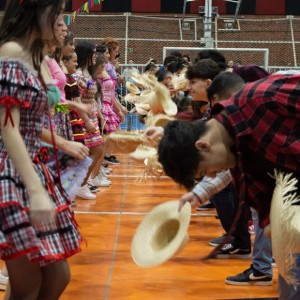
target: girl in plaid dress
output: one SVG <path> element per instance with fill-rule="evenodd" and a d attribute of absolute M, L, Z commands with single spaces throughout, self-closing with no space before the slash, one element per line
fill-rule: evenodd
<path fill-rule="evenodd" d="M 80 115 L 84 122 L 84 126 L 83 130 L 85 135 L 84 139 L 84 143 L 90 150 L 90 157 L 94 160 L 90 167 L 87 175 L 77 196 L 89 200 L 97 199 L 95 195 L 91 193 L 89 186 L 102 187 L 109 187 L 112 182 L 98 175 L 100 169 L 96 166 L 104 159 L 105 147 L 104 140 L 101 134 L 101 129 L 99 120 L 100 112 L 97 96 L 98 89 L 96 81 L 92 77 L 93 70 L 95 62 L 95 46 L 91 43 L 87 41 L 81 41 L 76 46 L 75 51 L 77 55 L 77 60 L 78 66 L 76 74 L 71 75 L 77 80 L 79 86 L 82 104 L 83 103 L 90 105 L 93 109 L 93 115 Z M 97 170 L 93 170 L 97 167 Z"/>
<path fill-rule="evenodd" d="M 41 162 L 41 135 L 47 141 L 51 142 L 51 135 L 42 129 L 45 117 L 48 113 L 47 96 L 44 85 L 41 81 L 40 69 L 42 56 L 43 40 L 49 40 L 53 38 L 53 29 L 59 18 L 61 20 L 65 2 L 61 0 L 9 0 L 0 30 L 0 123 L 1 127 L 0 142 L 0 256 L 6 263 L 11 285 L 11 292 L 13 299 L 58 299 L 68 283 L 70 275 L 66 258 L 80 251 L 81 238 L 70 208 L 70 201 L 66 193 L 59 183 L 59 178 Z M 81 144 L 77 149 L 77 158 L 84 158 L 88 153 L 88 149 Z M 57 145 L 62 142 L 58 138 Z"/>

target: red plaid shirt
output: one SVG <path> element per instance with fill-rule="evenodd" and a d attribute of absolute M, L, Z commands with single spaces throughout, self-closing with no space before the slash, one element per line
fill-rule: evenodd
<path fill-rule="evenodd" d="M 300 75 L 289 76 L 285 75 L 273 75 L 247 85 L 233 97 L 214 106 L 212 116 L 224 125 L 230 135 L 235 142 L 235 149 L 231 150 L 236 154 L 237 162 L 236 167 L 231 172 L 241 201 L 245 201 L 258 211 L 262 228 L 269 223 L 269 215 L 272 196 L 276 181 L 269 174 L 274 174 L 274 169 L 294 173 L 300 182 Z M 223 110 L 226 114 L 220 114 Z"/>

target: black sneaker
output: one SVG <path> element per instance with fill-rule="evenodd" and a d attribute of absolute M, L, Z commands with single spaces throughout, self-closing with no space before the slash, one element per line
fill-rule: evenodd
<path fill-rule="evenodd" d="M 235 276 L 230 276 L 225 279 L 225 283 L 233 285 L 246 286 L 251 285 L 264 286 L 268 286 L 273 284 L 272 277 L 264 274 L 258 271 L 251 264 L 250 268 L 239 274 Z"/>
<path fill-rule="evenodd" d="M 214 246 L 212 247 L 216 247 L 223 243 L 227 237 L 226 233 L 223 234 L 223 235 L 217 238 L 213 239 L 209 241 L 209 245 Z M 233 240 L 233 237 L 230 237 L 227 244 L 224 244 L 224 247 L 229 245 Z"/>
<path fill-rule="evenodd" d="M 215 209 L 215 205 L 211 202 L 208 202 L 208 203 L 197 207 L 196 210 L 199 211 L 209 210 L 213 210 Z"/>
<path fill-rule="evenodd" d="M 251 256 L 251 249 L 242 249 L 238 248 L 231 244 L 229 244 L 229 245 L 220 250 L 219 254 L 216 255 L 216 258 L 250 258 Z"/>
<path fill-rule="evenodd" d="M 121 163 L 115 158 L 111 156 L 107 157 L 105 157 L 105 162 L 107 162 L 109 164 L 117 165 Z"/>

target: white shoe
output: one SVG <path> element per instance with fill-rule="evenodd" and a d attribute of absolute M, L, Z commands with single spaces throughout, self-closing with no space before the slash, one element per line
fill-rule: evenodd
<path fill-rule="evenodd" d="M 101 168 L 98 175 L 101 179 L 102 178 L 108 179 L 110 175 L 108 174 L 110 173 L 105 173 Z"/>
<path fill-rule="evenodd" d="M 102 177 L 99 177 L 99 175 L 97 176 L 96 177 L 92 179 L 90 178 L 88 181 L 88 183 L 97 187 L 109 187 L 111 185 L 111 181 L 108 180 Z"/>
<path fill-rule="evenodd" d="M 1 290 L 5 291 L 7 286 L 9 277 L 8 276 L 4 276 L 0 271 L 0 290 Z"/>
<path fill-rule="evenodd" d="M 104 167 L 102 164 L 101 169 L 104 170 L 106 172 L 111 173 L 113 169 L 108 167 Z"/>
<path fill-rule="evenodd" d="M 95 193 L 100 191 L 100 188 L 92 185 L 88 184 L 88 186 L 90 190 L 91 193 Z"/>
<path fill-rule="evenodd" d="M 78 197 L 88 200 L 95 200 L 97 196 L 92 193 L 91 192 L 87 184 L 85 185 L 84 186 L 80 188 L 79 192 L 77 193 L 77 197 Z"/>

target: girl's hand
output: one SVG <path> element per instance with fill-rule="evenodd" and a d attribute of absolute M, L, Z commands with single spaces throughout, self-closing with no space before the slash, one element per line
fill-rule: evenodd
<path fill-rule="evenodd" d="M 63 152 L 77 159 L 81 160 L 89 156 L 89 148 L 84 145 L 80 142 L 72 141 L 65 141 L 60 148 Z"/>
<path fill-rule="evenodd" d="M 96 132 L 96 129 L 93 123 L 92 122 L 88 122 L 86 123 L 85 124 L 86 129 L 89 133 L 93 133 Z"/>
<path fill-rule="evenodd" d="M 150 140 L 155 140 L 160 139 L 162 138 L 164 134 L 164 130 L 163 127 L 151 127 L 149 128 L 145 131 L 145 133 L 146 137 Z"/>
<path fill-rule="evenodd" d="M 42 188 L 39 190 L 35 191 L 30 194 L 30 221 L 33 226 L 39 230 L 52 230 L 56 228 L 54 206 L 46 191 Z"/>
<path fill-rule="evenodd" d="M 121 124 L 122 123 L 125 121 L 125 117 L 123 113 L 121 112 L 123 111 L 120 111 L 116 114 L 119 116 Z"/>

